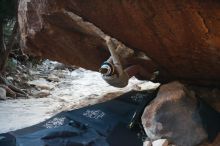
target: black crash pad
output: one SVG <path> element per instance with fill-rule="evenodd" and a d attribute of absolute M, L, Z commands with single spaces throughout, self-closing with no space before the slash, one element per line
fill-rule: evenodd
<path fill-rule="evenodd" d="M 42 123 L 26 128 L 12 132 L 4 134 L 0 134 L 0 146 L 142 146 L 142 140 L 138 136 L 137 130 L 132 130 L 128 128 L 129 123 L 140 105 L 144 103 L 148 103 L 155 97 L 155 93 L 151 92 L 143 91 L 140 92 L 132 91 L 115 99 L 102 103 L 70 111 L 60 113 Z"/>

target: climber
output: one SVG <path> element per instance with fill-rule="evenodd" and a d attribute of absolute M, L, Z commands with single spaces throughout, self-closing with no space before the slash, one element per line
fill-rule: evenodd
<path fill-rule="evenodd" d="M 111 57 L 101 65 L 101 67 L 99 71 L 102 75 L 102 78 L 109 84 L 115 87 L 117 87 L 121 88 L 127 86 L 129 79 L 133 76 L 139 75 L 143 75 L 149 79 L 150 80 L 154 79 L 154 75 L 153 75 L 147 71 L 142 67 L 139 65 L 132 65 L 124 69 L 123 69 L 121 61 L 118 54 L 117 54 L 116 50 L 118 50 L 122 47 L 123 47 L 122 45 L 118 45 L 117 48 L 113 41 L 109 36 L 106 36 L 105 39 L 107 45 L 111 55 Z"/>

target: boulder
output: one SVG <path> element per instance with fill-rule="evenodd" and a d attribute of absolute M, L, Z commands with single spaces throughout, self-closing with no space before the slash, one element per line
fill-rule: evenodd
<path fill-rule="evenodd" d="M 152 146 L 168 146 L 168 140 L 166 139 L 159 139 L 157 140 L 156 140 L 152 142 Z"/>
<path fill-rule="evenodd" d="M 7 99 L 6 94 L 6 90 L 5 89 L 0 87 L 0 100 L 4 100 Z"/>
<path fill-rule="evenodd" d="M 50 74 L 47 78 L 47 80 L 51 81 L 58 82 L 60 81 L 59 77 L 55 76 L 57 75 Z"/>
<path fill-rule="evenodd" d="M 42 78 L 38 78 L 40 79 L 29 81 L 27 82 L 28 84 L 36 87 L 40 89 L 50 90 L 50 89 L 54 88 L 54 84 L 50 82 L 49 83 L 46 79 Z"/>
<path fill-rule="evenodd" d="M 181 83 L 177 82 L 172 82 L 161 86 L 157 95 L 155 99 L 146 107 L 142 116 L 142 123 L 144 127 L 146 133 L 151 140 L 156 140 L 162 138 L 167 138 L 170 142 L 175 144 L 179 146 L 194 146 L 199 144 L 207 139 L 207 134 L 203 126 L 202 120 L 200 116 L 198 108 L 197 109 L 198 102 L 194 94 L 187 90 Z"/>
<path fill-rule="evenodd" d="M 51 94 L 49 90 L 39 90 L 41 91 L 36 91 L 32 93 L 33 96 L 37 98 L 43 98 L 49 96 Z"/>
<path fill-rule="evenodd" d="M 146 0 L 133 1 L 107 0 L 67 0 L 63 1 L 59 0 L 21 0 L 19 6 L 18 14 L 22 44 L 26 52 L 33 54 L 33 55 L 60 61 L 66 64 L 71 64 L 97 71 L 101 63 L 109 57 L 109 53 L 102 37 L 106 34 L 118 40 L 136 52 L 144 52 L 156 64 L 159 71 L 158 81 L 168 81 L 177 79 L 192 84 L 220 86 L 220 82 L 220 24 L 220 14 L 220 3 L 216 0 L 173 1 L 157 0 L 158 1 Z M 140 64 L 150 71 L 147 60 L 135 60 L 131 58 L 125 61 Z"/>

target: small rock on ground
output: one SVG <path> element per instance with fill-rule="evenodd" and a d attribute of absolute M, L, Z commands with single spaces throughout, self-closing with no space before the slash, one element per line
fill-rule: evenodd
<path fill-rule="evenodd" d="M 168 146 L 168 140 L 166 139 L 158 139 L 160 140 L 153 141 L 152 146 Z"/>
<path fill-rule="evenodd" d="M 144 141 L 143 146 L 152 146 L 151 142 L 149 141 Z"/>
<path fill-rule="evenodd" d="M 55 87 L 54 86 L 54 85 L 47 81 L 43 78 L 39 78 L 38 80 L 29 81 L 28 83 L 29 85 L 33 85 L 37 87 L 37 88 L 49 90 Z"/>
<path fill-rule="evenodd" d="M 46 90 L 42 90 L 40 91 L 34 92 L 33 95 L 34 97 L 41 98 L 46 97 L 50 95 L 50 91 Z"/>
<path fill-rule="evenodd" d="M 60 81 L 59 77 L 56 76 L 52 74 L 50 74 L 47 79 L 50 81 L 59 82 Z"/>
<path fill-rule="evenodd" d="M 6 94 L 6 90 L 4 88 L 0 88 L 0 100 L 6 100 L 7 99 Z"/>

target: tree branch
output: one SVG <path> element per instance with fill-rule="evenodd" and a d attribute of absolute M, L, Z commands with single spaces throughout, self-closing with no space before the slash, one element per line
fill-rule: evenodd
<path fill-rule="evenodd" d="M 18 22 L 16 21 L 14 25 L 13 30 L 8 43 L 4 52 L 1 53 L 5 53 L 1 55 L 2 57 L 0 65 L 0 73 L 3 74 L 4 74 L 7 60 L 8 60 L 9 53 L 10 53 L 14 45 L 16 39 L 18 27 Z M 4 42 L 4 38 L 2 35 L 3 39 L 2 37 L 3 41 L 2 39 L 3 43 L 3 47 L 5 46 Z"/>

